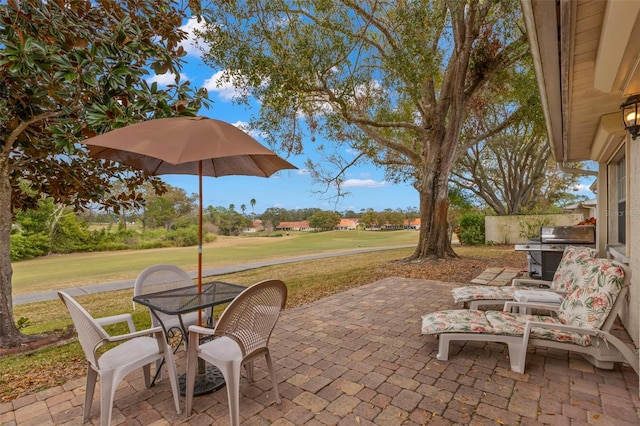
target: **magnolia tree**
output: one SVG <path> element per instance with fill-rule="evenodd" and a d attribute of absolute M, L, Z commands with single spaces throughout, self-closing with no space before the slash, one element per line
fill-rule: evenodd
<path fill-rule="evenodd" d="M 10 0 L 0 5 L 2 48 L 0 52 L 0 254 L 0 347 L 17 346 L 30 338 L 18 332 L 13 319 L 12 292 L 12 270 L 9 250 L 12 219 L 18 210 L 35 206 L 40 198 L 46 195 L 59 202 L 79 209 L 95 203 L 115 208 L 140 200 L 135 187 L 149 180 L 161 191 L 161 181 L 114 163 L 95 160 L 88 157 L 80 142 L 87 137 L 149 118 L 178 115 L 194 115 L 206 100 L 203 93 L 195 93 L 188 84 L 177 81 L 166 90 L 146 82 L 150 72 L 179 74 L 184 54 L 180 42 L 187 36 L 178 29 L 189 11 L 186 5 L 167 0 L 111 1 L 49 0 Z M 120 191 L 111 191 L 111 184 L 116 181 L 122 182 Z"/>
<path fill-rule="evenodd" d="M 251 124 L 269 136 L 271 144 L 299 153 L 315 140 L 322 140 L 321 148 L 326 155 L 320 164 L 307 163 L 313 176 L 336 190 L 339 197 L 347 169 L 361 161 L 370 161 L 385 169 L 389 180 L 411 182 L 419 194 L 421 225 L 418 244 L 412 258 L 421 259 L 454 256 L 447 224 L 449 174 L 459 154 L 472 144 L 502 130 L 519 110 L 515 103 L 504 121 L 478 127 L 476 134 L 460 134 L 472 110 L 484 107 L 485 100 L 498 103 L 510 103 L 516 89 L 510 82 L 527 66 L 523 61 L 529 54 L 518 1 L 436 0 L 409 1 L 363 0 L 298 1 L 290 0 L 231 0 L 205 6 L 202 16 L 207 24 L 198 33 L 206 63 L 224 70 L 221 83 L 232 83 L 239 89 L 237 101 L 246 102 L 255 96 L 262 108 Z M 340 153 L 357 153 L 348 158 Z"/>

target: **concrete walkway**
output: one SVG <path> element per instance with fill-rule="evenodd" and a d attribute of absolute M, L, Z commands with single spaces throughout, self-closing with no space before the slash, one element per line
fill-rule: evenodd
<path fill-rule="evenodd" d="M 413 245 L 402 246 L 363 248 L 345 251 L 309 255 L 250 263 L 207 269 L 203 269 L 203 278 L 227 274 L 274 265 L 349 255 L 404 248 L 409 248 L 416 247 Z M 75 297 L 90 294 L 128 289 L 133 288 L 135 279 L 126 280 L 97 284 L 47 291 L 15 295 L 12 296 L 14 306 L 29 303 L 58 299 L 57 291 L 62 290 Z M 188 272 L 193 279 L 197 278 L 197 271 Z"/>
<path fill-rule="evenodd" d="M 617 365 L 610 371 L 595 368 L 578 355 L 559 350 L 529 349 L 525 375 L 510 371 L 505 344 L 474 342 L 452 345 L 449 361 L 436 361 L 437 339 L 420 334 L 421 314 L 453 307 L 451 289 L 461 284 L 415 279 L 387 278 L 284 311 L 275 329 L 271 343 L 282 403 L 275 405 L 264 361 L 256 361 L 255 383 L 241 379 L 240 415 L 243 425 L 287 426 L 294 425 L 449 425 L 640 425 L 640 407 L 638 377 L 628 365 Z M 168 381 L 164 380 L 150 389 L 144 389 L 142 373 L 134 373 L 123 381 L 116 394 L 112 425 L 229 425 L 226 390 L 194 398 L 194 413 L 177 415 L 173 407 Z M 0 425 L 81 425 L 85 378 L 79 378 L 63 385 L 0 404 Z M 99 390 L 95 391 L 90 423 L 99 424 Z M 181 350 L 176 354 L 179 373 L 185 372 L 185 352 Z"/>

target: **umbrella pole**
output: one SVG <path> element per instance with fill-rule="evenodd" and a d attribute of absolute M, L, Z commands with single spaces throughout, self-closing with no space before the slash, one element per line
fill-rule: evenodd
<path fill-rule="evenodd" d="M 199 162 L 199 210 L 198 214 L 199 222 L 198 245 L 198 275 L 197 279 L 198 289 L 198 294 L 200 294 L 202 290 L 202 252 L 203 230 L 202 232 L 203 224 L 203 198 L 202 191 L 203 193 L 202 180 L 202 159 Z M 198 357 L 198 374 L 201 375 L 206 374 L 206 367 L 204 361 Z M 198 309 L 198 325 L 202 327 L 202 310 Z"/>
<path fill-rule="evenodd" d="M 203 189 L 202 180 L 203 168 L 202 159 L 199 162 L 199 223 L 198 246 L 198 293 L 201 293 L 202 289 L 202 254 L 203 232 Z M 198 324 L 202 326 L 202 313 L 200 309 L 198 312 Z"/>

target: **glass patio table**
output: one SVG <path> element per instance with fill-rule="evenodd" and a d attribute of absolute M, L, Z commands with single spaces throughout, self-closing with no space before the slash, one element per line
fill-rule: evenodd
<path fill-rule="evenodd" d="M 248 287 L 240 285 L 219 281 L 215 281 L 201 284 L 200 294 L 196 285 L 167 290 L 135 296 L 133 297 L 133 301 L 149 308 L 163 328 L 166 335 L 167 331 L 165 326 L 157 312 L 178 316 L 184 338 L 188 340 L 188 330 L 183 323 L 182 316 L 188 313 L 230 302 Z M 209 365 L 205 367 L 203 362 L 199 359 L 199 365 L 194 392 L 196 396 L 206 394 L 219 389 L 224 385 L 224 378 L 216 367 Z M 186 378 L 184 374 L 179 377 L 181 395 L 185 395 Z"/>

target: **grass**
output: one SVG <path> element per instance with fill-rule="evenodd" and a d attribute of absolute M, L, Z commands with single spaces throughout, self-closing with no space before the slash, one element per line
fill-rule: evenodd
<path fill-rule="evenodd" d="M 228 281 L 247 286 L 258 281 L 269 278 L 280 279 L 286 283 L 289 289 L 288 307 L 296 306 L 318 298 L 323 294 L 329 294 L 329 288 L 332 293 L 350 287 L 369 282 L 376 268 L 389 262 L 405 258 L 412 254 L 412 249 L 399 249 L 385 251 L 276 265 L 226 275 L 216 276 L 216 280 Z M 81 296 L 76 299 L 95 317 L 106 316 L 124 312 L 131 312 L 137 327 L 145 327 L 151 325 L 147 309 L 135 307 L 132 303 L 133 289 L 118 291 Z M 25 334 L 39 334 L 66 328 L 70 323 L 69 315 L 59 300 L 54 300 L 14 306 L 14 318 L 24 317 L 28 319 L 30 325 L 22 330 Z M 331 268 L 326 267 L 330 261 Z"/>
<path fill-rule="evenodd" d="M 14 295 L 47 290 L 54 290 L 83 285 L 122 280 L 135 278 L 139 272 L 148 266 L 159 263 L 172 263 L 186 270 L 197 270 L 197 247 L 186 247 L 184 248 L 167 248 L 131 251 L 121 251 L 59 255 L 18 262 L 12 264 L 14 272 L 12 283 Z M 289 236 L 275 237 L 221 237 L 215 242 L 203 246 L 203 269 L 268 260 L 370 247 L 397 246 L 416 244 L 418 237 L 418 231 L 396 231 L 382 232 L 360 231 L 332 231 L 319 233 L 305 232 L 291 232 Z"/>
<path fill-rule="evenodd" d="M 289 292 L 287 307 L 297 306 L 346 289 L 374 281 L 379 275 L 379 269 L 390 262 L 405 258 L 412 253 L 413 249 L 392 250 L 271 266 L 218 277 L 216 279 L 247 285 L 268 278 L 282 279 L 287 285 Z M 73 339 L 60 346 L 50 347 L 25 354 L 7 355 L 0 357 L 0 400 L 7 401 L 19 396 L 58 385 L 85 374 L 86 362 L 78 343 Z M 30 325 L 21 331 L 27 334 L 62 333 L 72 323 L 68 313 L 59 300 L 14 306 L 14 318 L 27 317 Z M 149 311 L 141 307 L 134 308 L 131 300 L 132 290 L 121 291 L 81 296 L 76 299 L 95 317 L 127 312 L 132 313 L 137 330 L 150 327 Z M 114 334 L 123 333 L 124 329 L 108 330 Z M 223 307 L 218 307 L 216 314 L 220 313 Z M 330 261 L 331 268 L 326 267 Z"/>

